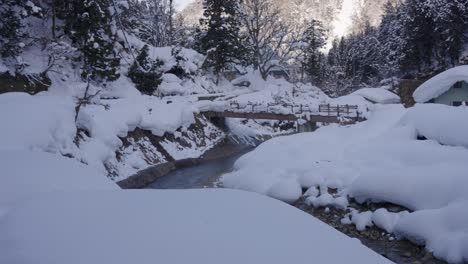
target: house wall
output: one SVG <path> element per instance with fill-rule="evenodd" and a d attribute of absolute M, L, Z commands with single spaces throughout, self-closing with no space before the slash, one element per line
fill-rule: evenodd
<path fill-rule="evenodd" d="M 468 102 L 468 83 L 464 82 L 461 88 L 453 88 L 453 87 L 448 91 L 437 98 L 434 99 L 434 103 L 450 105 L 452 105 L 454 101 L 457 101 Z"/>

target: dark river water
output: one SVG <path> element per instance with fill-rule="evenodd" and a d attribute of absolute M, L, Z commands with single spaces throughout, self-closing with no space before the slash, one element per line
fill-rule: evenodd
<path fill-rule="evenodd" d="M 237 159 L 238 159 L 249 151 L 244 151 L 244 152 L 236 154 L 226 158 L 223 158 L 208 162 L 188 168 L 179 169 L 160 178 L 154 183 L 147 187 L 147 189 L 191 189 L 208 188 L 219 187 L 218 181 L 223 174 L 231 172 L 233 170 L 233 166 Z"/>

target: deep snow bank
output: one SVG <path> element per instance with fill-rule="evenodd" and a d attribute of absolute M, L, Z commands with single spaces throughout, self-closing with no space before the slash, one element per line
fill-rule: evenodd
<path fill-rule="evenodd" d="M 104 175 L 108 175 L 117 181 L 132 175 L 137 171 L 170 159 L 197 158 L 224 138 L 224 133 L 201 118 L 196 119 L 194 115 L 198 110 L 194 103 L 195 99 L 184 97 L 161 99 L 156 97 L 131 94 L 119 99 L 101 100 L 97 98 L 88 104 L 81 107 L 76 124 L 76 100 L 70 95 L 54 95 L 55 91 L 33 96 L 23 93 L 9 93 L 0 95 L 0 123 L 3 127 L 0 131 L 0 151 L 25 150 L 37 150 L 71 157 L 94 168 Z M 159 142 L 151 142 L 147 137 L 131 139 L 126 136 L 137 128 L 150 132 L 153 136 L 158 138 Z M 111 89 L 107 92 L 120 94 L 121 92 Z"/>
<path fill-rule="evenodd" d="M 310 259 L 322 263 L 391 263 L 390 261 L 363 246 L 358 240 L 350 238 L 317 220 L 294 208 L 265 197 L 237 191 L 221 190 L 193 190 L 189 191 L 136 191 L 92 192 L 57 195 L 31 201 L 20 206 L 5 217 L 0 226 L 0 262 L 29 264 L 82 263 L 181 263 L 240 263 L 301 263 Z"/>

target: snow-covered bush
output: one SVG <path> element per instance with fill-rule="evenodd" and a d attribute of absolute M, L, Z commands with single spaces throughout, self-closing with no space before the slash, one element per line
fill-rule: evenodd
<path fill-rule="evenodd" d="M 158 87 L 161 83 L 161 70 L 162 62 L 158 60 L 153 60 L 149 58 L 149 48 L 146 44 L 141 50 L 136 60 L 129 69 L 128 76 L 135 84 L 138 90 L 144 94 L 148 94 L 150 95 L 154 94 Z"/>

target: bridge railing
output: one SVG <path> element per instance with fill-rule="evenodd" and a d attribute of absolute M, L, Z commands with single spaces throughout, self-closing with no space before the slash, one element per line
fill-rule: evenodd
<path fill-rule="evenodd" d="M 348 116 L 354 114 L 356 114 L 358 118 L 359 116 L 358 105 L 339 105 L 333 106 L 329 104 L 325 105 L 320 105 L 319 108 L 319 112 L 322 113 L 327 113 L 330 117 L 330 115 L 343 116 Z"/>
<path fill-rule="evenodd" d="M 323 104 L 318 106 L 314 105 L 299 104 L 275 103 L 268 103 L 266 104 L 250 102 L 250 101 L 241 105 L 238 101 L 230 101 L 229 108 L 224 111 L 231 111 L 245 113 L 269 113 L 284 114 L 305 115 L 310 114 L 332 116 L 345 117 L 360 118 L 359 107 L 356 105 L 339 105 Z"/>

